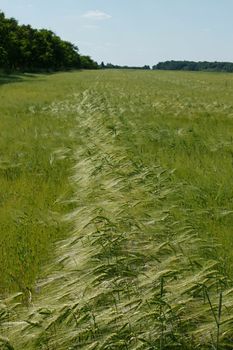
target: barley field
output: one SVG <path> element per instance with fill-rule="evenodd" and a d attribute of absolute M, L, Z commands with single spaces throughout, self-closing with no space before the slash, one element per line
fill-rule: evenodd
<path fill-rule="evenodd" d="M 232 231 L 233 215 L 233 75 L 224 73 L 101 70 L 41 75 L 0 76 L 0 313 L 0 349 L 30 350 L 37 349 L 45 350 L 174 349 L 233 349 L 233 287 L 232 283 L 233 243 Z"/>

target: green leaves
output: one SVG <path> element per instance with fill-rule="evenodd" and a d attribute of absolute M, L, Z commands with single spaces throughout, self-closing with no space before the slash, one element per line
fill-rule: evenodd
<path fill-rule="evenodd" d="M 15 19 L 7 19 L 2 12 L 1 14 L 0 23 L 0 68 L 10 71 L 30 71 L 37 72 L 41 70 L 53 71 L 69 69 L 97 69 L 98 65 L 88 56 L 83 56 L 79 55 L 77 47 L 71 43 L 63 40 L 50 30 L 42 29 L 34 29 L 29 25 L 19 25 Z"/>

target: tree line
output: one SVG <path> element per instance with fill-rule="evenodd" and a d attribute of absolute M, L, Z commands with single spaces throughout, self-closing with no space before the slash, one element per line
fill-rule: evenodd
<path fill-rule="evenodd" d="M 100 65 L 100 68 L 103 69 L 128 69 L 145 70 L 149 70 L 151 69 L 149 65 L 139 66 L 131 66 L 123 65 L 125 66 L 117 65 L 110 63 L 105 64 L 103 61 Z"/>
<path fill-rule="evenodd" d="M 215 72 L 213 71 L 220 72 L 233 72 L 233 63 L 229 62 L 212 62 L 202 61 L 198 62 L 190 61 L 176 61 L 172 60 L 170 61 L 160 62 L 156 65 L 152 66 L 154 70 L 174 70 L 195 71 L 210 71 Z"/>
<path fill-rule="evenodd" d="M 6 18 L 4 13 L 0 11 L 0 69 L 7 71 L 27 71 L 31 72 L 44 71 L 55 71 L 71 69 L 97 69 L 99 65 L 88 56 L 79 55 L 78 47 L 71 43 L 63 40 L 53 32 L 51 30 L 43 29 L 35 29 L 28 25 L 19 25 L 16 19 L 12 18 Z"/>

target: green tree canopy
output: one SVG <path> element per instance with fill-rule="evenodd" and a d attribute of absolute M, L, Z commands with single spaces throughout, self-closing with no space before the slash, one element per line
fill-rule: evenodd
<path fill-rule="evenodd" d="M 229 72 L 233 72 L 233 63 L 229 62 L 209 62 L 205 61 L 201 62 L 187 61 L 175 61 L 171 61 L 159 62 L 158 64 L 153 66 L 153 69 L 162 70 L 177 70 L 198 71 L 216 71 Z"/>
<path fill-rule="evenodd" d="M 60 70 L 71 69 L 79 69 L 81 68 L 94 69 L 98 68 L 97 63 L 92 60 L 89 56 L 81 56 L 77 47 L 70 42 L 62 40 L 61 38 L 51 31 L 46 29 L 35 29 L 28 25 L 19 25 L 17 21 L 13 18 L 9 19 L 5 17 L 4 13 L 0 11 L 0 68 L 11 71 L 19 70 L 20 71 Z"/>

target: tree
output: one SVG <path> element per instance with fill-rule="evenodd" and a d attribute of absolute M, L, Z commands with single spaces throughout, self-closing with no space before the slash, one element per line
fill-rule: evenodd
<path fill-rule="evenodd" d="M 51 31 L 46 29 L 37 30 L 32 28 L 30 25 L 19 25 L 17 21 L 13 18 L 7 19 L 2 11 L 0 14 L 0 68 L 13 71 L 15 70 L 22 71 L 59 70 L 84 68 L 93 69 L 97 69 L 99 65 L 88 56 L 82 56 L 79 54 L 78 47 L 67 41 L 63 41 L 61 38 Z"/>
<path fill-rule="evenodd" d="M 204 62 L 184 61 L 167 61 L 163 62 L 160 62 L 156 65 L 152 66 L 154 70 L 177 70 L 198 71 L 216 71 L 229 72 L 233 72 L 233 63 L 229 62 L 210 62 L 202 61 Z"/>
<path fill-rule="evenodd" d="M 81 68 L 86 69 L 98 69 L 98 64 L 91 59 L 90 56 L 81 56 Z"/>

